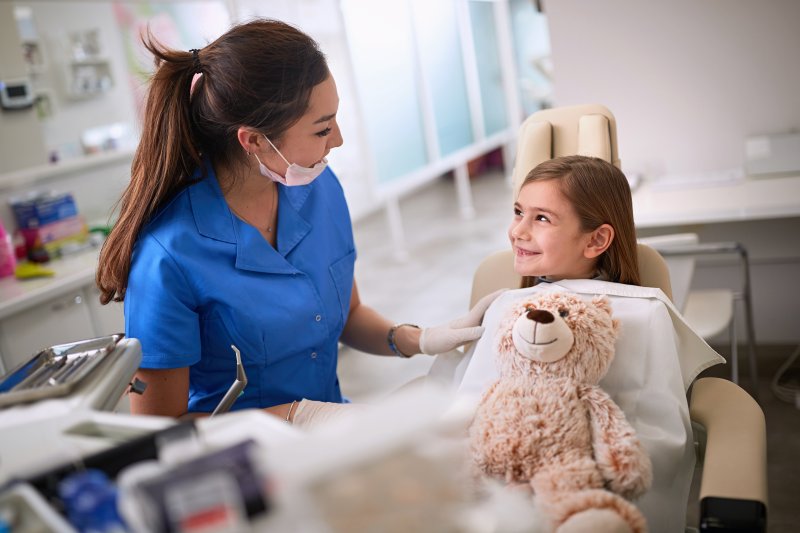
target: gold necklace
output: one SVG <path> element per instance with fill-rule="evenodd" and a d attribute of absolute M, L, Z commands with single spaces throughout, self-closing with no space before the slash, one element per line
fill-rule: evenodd
<path fill-rule="evenodd" d="M 230 209 L 237 217 L 261 231 L 265 231 L 269 233 L 273 233 L 273 224 L 270 223 L 266 228 L 262 228 L 249 220 L 235 209 L 229 204 Z M 277 185 L 273 186 L 271 207 L 269 215 L 269 221 L 271 222 L 274 218 L 277 223 L 276 211 L 277 207 L 277 196 L 278 194 Z"/>

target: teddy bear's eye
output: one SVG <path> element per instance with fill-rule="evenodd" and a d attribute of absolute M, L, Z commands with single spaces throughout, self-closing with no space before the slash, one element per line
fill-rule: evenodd
<path fill-rule="evenodd" d="M 562 308 L 558 310 L 558 312 L 559 316 L 563 318 L 567 317 L 569 313 L 568 312 L 566 309 Z"/>

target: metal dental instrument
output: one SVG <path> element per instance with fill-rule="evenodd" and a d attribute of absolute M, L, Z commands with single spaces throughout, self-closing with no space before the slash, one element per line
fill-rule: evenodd
<path fill-rule="evenodd" d="M 48 378 L 63 367 L 66 361 L 65 359 L 57 359 L 57 360 L 49 362 L 45 365 L 45 370 L 39 374 L 37 378 L 31 381 L 27 386 L 30 388 L 34 388 L 42 386 L 46 384 Z"/>
<path fill-rule="evenodd" d="M 81 355 L 70 360 L 65 367 L 62 368 L 61 371 L 50 377 L 48 381 L 51 385 L 56 385 L 60 383 L 65 382 L 67 378 L 74 374 L 80 366 L 90 359 L 90 355 Z"/>
<path fill-rule="evenodd" d="M 240 352 L 235 345 L 230 345 L 236 356 L 236 378 L 220 402 L 216 407 L 210 416 L 214 416 L 229 411 L 233 404 L 243 391 L 247 384 L 247 380 L 241 358 Z"/>

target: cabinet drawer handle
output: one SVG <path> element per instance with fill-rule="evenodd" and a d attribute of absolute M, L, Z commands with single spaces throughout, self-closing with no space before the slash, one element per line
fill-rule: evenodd
<path fill-rule="evenodd" d="M 71 300 L 62 300 L 55 303 L 51 305 L 51 311 L 57 312 L 66 309 L 68 305 L 72 304 L 73 305 L 80 305 L 83 303 L 83 299 L 81 295 L 76 295 Z"/>

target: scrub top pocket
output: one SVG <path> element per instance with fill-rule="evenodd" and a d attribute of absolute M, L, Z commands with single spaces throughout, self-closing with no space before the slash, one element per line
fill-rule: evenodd
<path fill-rule="evenodd" d="M 342 322 L 346 323 L 349 313 L 350 303 L 353 287 L 354 273 L 355 251 L 352 251 L 343 257 L 335 261 L 330 265 L 329 269 L 338 295 L 342 317 Z"/>
<path fill-rule="evenodd" d="M 239 349 L 245 369 L 252 368 L 263 368 L 266 363 L 266 350 L 259 328 L 245 319 L 237 319 L 237 324 L 229 324 L 229 321 L 218 316 L 203 320 L 201 324 L 203 349 L 203 358 L 195 366 L 200 370 L 223 371 L 235 374 L 236 362 L 236 357 L 231 345 L 235 345 Z M 253 334 L 258 333 L 257 339 Z"/>

